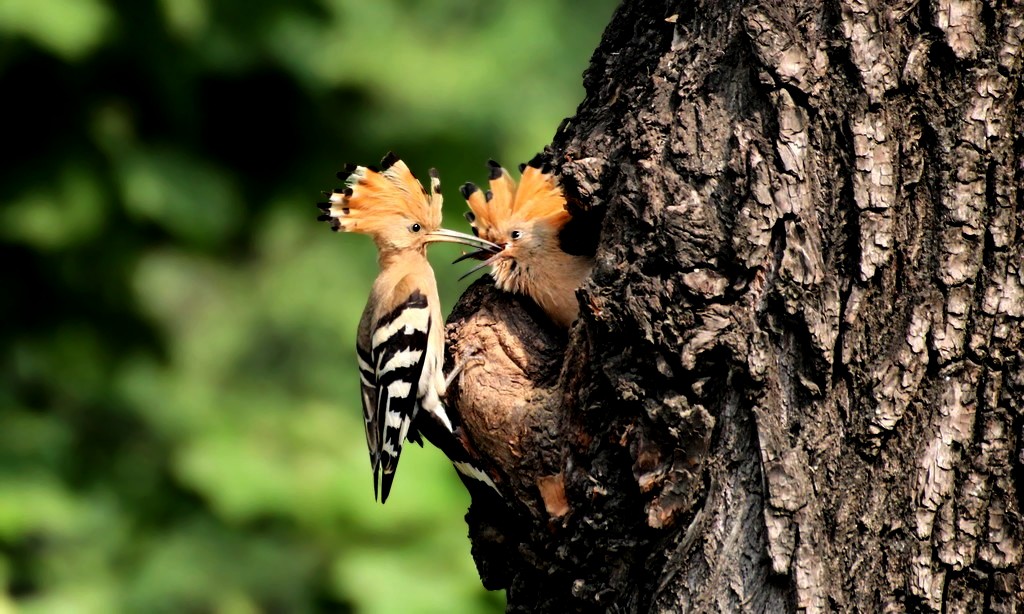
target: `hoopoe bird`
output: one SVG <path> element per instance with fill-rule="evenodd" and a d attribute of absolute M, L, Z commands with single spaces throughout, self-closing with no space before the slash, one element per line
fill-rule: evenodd
<path fill-rule="evenodd" d="M 559 326 L 567 329 L 578 316 L 579 307 L 575 292 L 593 268 L 593 256 L 568 252 L 566 237 L 572 217 L 566 208 L 566 200 L 550 166 L 540 154 L 527 163 L 520 165 L 521 178 L 518 186 L 506 170 L 493 160 L 489 160 L 489 189 L 484 193 L 471 181 L 459 188 L 470 209 L 466 215 L 476 235 L 501 246 L 501 251 L 492 255 L 484 249 L 463 256 L 459 260 L 472 257 L 486 259 L 467 273 L 467 275 L 489 265 L 496 285 L 500 290 L 527 295 Z"/>
<path fill-rule="evenodd" d="M 356 345 L 367 444 L 374 476 L 375 499 L 379 491 L 382 503 L 388 499 L 405 439 L 418 442 L 420 432 L 447 454 L 462 474 L 490 482 L 488 478 L 467 463 L 454 436 L 453 421 L 441 401 L 450 382 L 443 374 L 444 350 L 444 325 L 434 273 L 426 257 L 426 246 L 433 242 L 457 242 L 487 251 L 497 251 L 500 247 L 484 239 L 440 228 L 442 200 L 438 173 L 431 168 L 429 194 L 396 154 L 389 152 L 381 162 L 381 168 L 348 165 L 337 176 L 347 185 L 328 194 L 328 201 L 317 205 L 324 211 L 317 220 L 329 222 L 334 231 L 368 233 L 376 244 L 380 269 L 359 324 Z"/>

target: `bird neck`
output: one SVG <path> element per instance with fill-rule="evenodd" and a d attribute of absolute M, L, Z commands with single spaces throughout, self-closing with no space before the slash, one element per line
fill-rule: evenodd
<path fill-rule="evenodd" d="M 417 248 L 399 249 L 392 248 L 388 249 L 378 247 L 378 263 L 381 270 L 387 269 L 401 262 L 408 262 L 412 260 L 426 260 L 426 252 L 425 245 Z"/>

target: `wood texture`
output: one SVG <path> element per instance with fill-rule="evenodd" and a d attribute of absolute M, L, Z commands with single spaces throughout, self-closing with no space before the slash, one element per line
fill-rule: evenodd
<path fill-rule="evenodd" d="M 459 309 L 449 336 L 457 345 L 472 342 L 476 318 L 512 321 L 492 344 L 519 366 L 508 379 L 491 372 L 484 388 L 468 370 L 455 406 L 465 416 L 470 436 L 514 495 L 508 508 L 469 511 L 474 550 L 489 587 L 508 587 L 509 611 L 744 611 L 1011 612 L 1024 610 L 1021 560 L 1024 442 L 1024 7 L 1020 2 L 845 2 L 626 2 L 615 15 L 585 77 L 587 96 L 550 147 L 573 205 L 602 220 L 595 272 L 579 293 L 582 317 L 565 340 L 549 333 L 540 316 L 490 289 L 475 288 Z M 478 414 L 509 406 L 510 399 L 536 398 L 542 410 L 512 413 L 506 442 L 490 436 Z"/>

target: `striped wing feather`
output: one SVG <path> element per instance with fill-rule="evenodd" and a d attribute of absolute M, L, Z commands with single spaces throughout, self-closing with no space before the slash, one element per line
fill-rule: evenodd
<path fill-rule="evenodd" d="M 376 488 L 379 466 L 380 442 L 375 424 L 375 420 L 377 401 L 377 382 L 371 350 L 357 342 L 357 356 L 360 379 L 361 402 L 363 410 L 365 431 L 371 466 L 375 475 L 374 482 Z"/>
<path fill-rule="evenodd" d="M 377 468 L 381 469 L 380 492 L 382 503 L 387 500 L 402 449 L 418 406 L 417 394 L 426 356 L 428 336 L 431 323 L 427 297 L 415 290 L 408 298 L 379 320 L 374 329 L 371 344 L 371 358 L 374 371 L 376 400 L 372 420 L 375 431 L 373 435 L 379 444 L 375 466 L 375 491 L 377 484 Z M 372 439 L 368 428 L 368 442 Z"/>

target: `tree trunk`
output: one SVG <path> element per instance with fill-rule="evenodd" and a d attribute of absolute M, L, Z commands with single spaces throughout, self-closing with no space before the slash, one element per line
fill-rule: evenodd
<path fill-rule="evenodd" d="M 922 2 L 626 2 L 614 17 L 585 77 L 587 97 L 550 146 L 571 202 L 583 214 L 603 218 L 593 276 L 578 293 L 582 316 L 565 339 L 528 302 L 501 294 L 485 283 L 472 287 L 453 313 L 450 340 L 456 357 L 470 345 L 483 348 L 485 363 L 468 369 L 452 398 L 468 434 L 506 494 L 504 504 L 477 495 L 467 517 L 484 585 L 508 590 L 508 611 L 810 611 L 1021 612 L 1024 482 L 1024 108 L 1022 3 L 937 0 Z"/>

